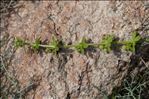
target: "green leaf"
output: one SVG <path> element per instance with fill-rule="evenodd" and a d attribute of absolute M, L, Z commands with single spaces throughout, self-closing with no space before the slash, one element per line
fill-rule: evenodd
<path fill-rule="evenodd" d="M 25 41 L 19 38 L 15 38 L 14 44 L 16 48 L 22 47 L 26 44 Z"/>
<path fill-rule="evenodd" d="M 85 38 L 83 38 L 79 44 L 77 44 L 74 46 L 76 50 L 80 53 L 84 54 L 85 49 L 88 48 L 89 44 L 88 46 L 88 43 L 87 43 Z"/>
<path fill-rule="evenodd" d="M 37 38 L 34 43 L 33 43 L 31 47 L 32 47 L 33 50 L 39 50 L 41 41 L 40 38 Z"/>
<path fill-rule="evenodd" d="M 106 52 L 110 52 L 111 50 L 112 45 L 114 41 L 114 36 L 112 35 L 108 35 L 104 36 L 104 37 L 99 45 L 99 48 L 106 51 Z"/>
<path fill-rule="evenodd" d="M 124 45 L 123 48 L 128 51 L 135 52 L 136 48 L 135 50 L 137 44 L 141 39 L 141 38 L 140 34 L 139 36 L 137 32 L 133 32 L 132 34 L 132 38 L 130 40 L 124 41 L 123 42 Z"/>
<path fill-rule="evenodd" d="M 60 43 L 53 35 L 52 40 L 49 45 L 50 46 L 46 48 L 47 53 L 48 52 L 51 52 L 56 54 L 60 49 Z"/>

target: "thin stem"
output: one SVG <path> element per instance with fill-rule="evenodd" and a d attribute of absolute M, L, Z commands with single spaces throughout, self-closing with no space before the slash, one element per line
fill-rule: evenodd
<path fill-rule="evenodd" d="M 127 43 L 123 41 L 119 42 L 121 41 L 117 42 L 116 43 L 116 44 L 120 44 L 125 45 Z"/>
<path fill-rule="evenodd" d="M 96 47 L 100 44 L 89 44 L 87 45 Z"/>
<path fill-rule="evenodd" d="M 64 49 L 65 48 L 75 47 L 77 45 L 64 45 Z"/>
<path fill-rule="evenodd" d="M 50 47 L 51 48 L 55 48 L 55 46 L 49 45 L 39 44 L 40 47 L 45 47 L 46 48 Z M 25 44 L 33 46 L 31 45 L 35 45 L 33 43 L 29 42 L 26 41 Z"/>
<path fill-rule="evenodd" d="M 67 48 L 74 47 L 77 45 L 66 45 L 63 47 Z M 96 47 L 100 44 L 89 44 L 87 45 Z"/>
<path fill-rule="evenodd" d="M 55 48 L 55 46 L 49 45 L 45 45 L 41 44 L 38 46 L 47 48 L 49 47 L 50 48 Z"/>

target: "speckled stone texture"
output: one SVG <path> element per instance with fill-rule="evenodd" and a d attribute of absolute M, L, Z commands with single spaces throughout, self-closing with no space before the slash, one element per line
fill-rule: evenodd
<path fill-rule="evenodd" d="M 141 27 L 143 23 L 149 16 L 149 11 L 146 5 L 149 1 L 119 1 L 54 1 L 34 1 L 36 2 L 22 0 L 18 5 L 20 8 L 16 9 L 15 13 L 11 14 L 9 19 L 8 32 L 11 37 L 19 37 L 33 41 L 38 37 L 41 37 L 42 41 L 50 41 L 51 35 L 54 34 L 63 41 L 67 44 L 70 43 L 74 44 L 80 40 L 83 37 L 90 39 L 95 43 L 99 42 L 104 34 L 113 34 L 123 39 L 127 39 L 132 31 Z M 127 71 L 129 67 L 127 64 L 130 60 L 130 53 L 122 52 L 114 52 L 106 53 L 102 51 L 98 50 L 89 52 L 85 55 L 80 54 L 74 51 L 70 53 L 66 51 L 56 56 L 49 53 L 34 53 L 30 52 L 27 48 L 20 48 L 14 53 L 14 57 L 9 67 L 9 71 L 15 75 L 19 82 L 22 88 L 33 82 L 38 84 L 37 89 L 31 90 L 25 95 L 26 99 L 88 99 L 102 99 L 103 92 L 110 94 L 113 88 L 120 85 L 123 77 L 127 75 Z"/>

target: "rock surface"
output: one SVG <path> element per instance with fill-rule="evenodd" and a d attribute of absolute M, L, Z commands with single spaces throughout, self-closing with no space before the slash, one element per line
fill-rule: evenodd
<path fill-rule="evenodd" d="M 127 2 L 119 1 L 121 2 L 107 1 L 37 1 L 33 2 L 29 1 L 20 1 L 18 5 L 22 7 L 16 9 L 16 13 L 12 14 L 9 19 L 8 32 L 12 37 L 19 37 L 33 41 L 38 37 L 41 37 L 42 41 L 49 41 L 52 34 L 54 34 L 68 44 L 70 42 L 74 44 L 79 41 L 82 37 L 86 37 L 96 43 L 101 40 L 102 36 L 106 34 L 113 34 L 121 38 L 127 39 L 131 31 L 135 30 L 141 27 L 143 23 L 149 16 L 149 11 L 146 6 L 147 1 L 137 1 Z M 38 85 L 36 89 L 32 89 L 25 95 L 26 99 L 88 99 L 101 99 L 105 91 L 108 94 L 110 94 L 113 88 L 120 85 L 123 77 L 127 75 L 127 71 L 129 67 L 127 64 L 129 62 L 130 54 L 124 52 L 122 53 L 116 53 L 112 52 L 108 53 L 98 50 L 92 52 L 88 52 L 85 56 L 76 52 L 66 53 L 68 52 L 62 53 L 56 56 L 49 53 L 33 53 L 26 49 L 20 48 L 14 53 L 14 57 L 9 67 L 9 71 L 15 75 L 21 86 L 21 88 L 28 86 L 28 84 L 36 83 Z"/>

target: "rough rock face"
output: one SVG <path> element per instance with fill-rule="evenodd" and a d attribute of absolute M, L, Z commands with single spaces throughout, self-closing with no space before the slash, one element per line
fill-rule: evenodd
<path fill-rule="evenodd" d="M 97 1 L 39 1 L 34 2 L 28 1 L 20 1 L 21 8 L 16 9 L 16 13 L 12 14 L 9 19 L 8 32 L 12 37 L 19 37 L 33 41 L 39 36 L 43 41 L 50 40 L 52 34 L 55 34 L 66 43 L 76 43 L 84 36 L 89 39 L 96 43 L 101 40 L 102 36 L 105 34 L 113 34 L 121 38 L 125 38 L 128 37 L 130 32 L 140 27 L 141 27 L 143 21 L 149 17 L 149 12 L 146 8 L 146 2 L 138 1 L 140 2 L 129 2 Z M 26 49 L 20 48 L 15 52 L 14 57 L 9 67 L 9 71 L 15 75 L 19 82 L 22 88 L 25 87 L 29 84 L 36 83 L 37 85 L 36 89 L 32 89 L 25 95 L 26 99 L 87 99 L 99 99 L 103 96 L 103 92 L 110 94 L 112 90 L 115 86 L 119 86 L 124 76 L 126 76 L 128 68 L 127 63 L 129 60 L 130 54 L 124 53 L 116 53 L 112 52 L 108 53 L 105 53 L 99 50 L 89 52 L 85 55 L 80 54 L 76 52 L 67 52 L 61 53 L 56 56 L 49 53 L 48 54 L 43 52 L 39 53 L 33 53 Z"/>

